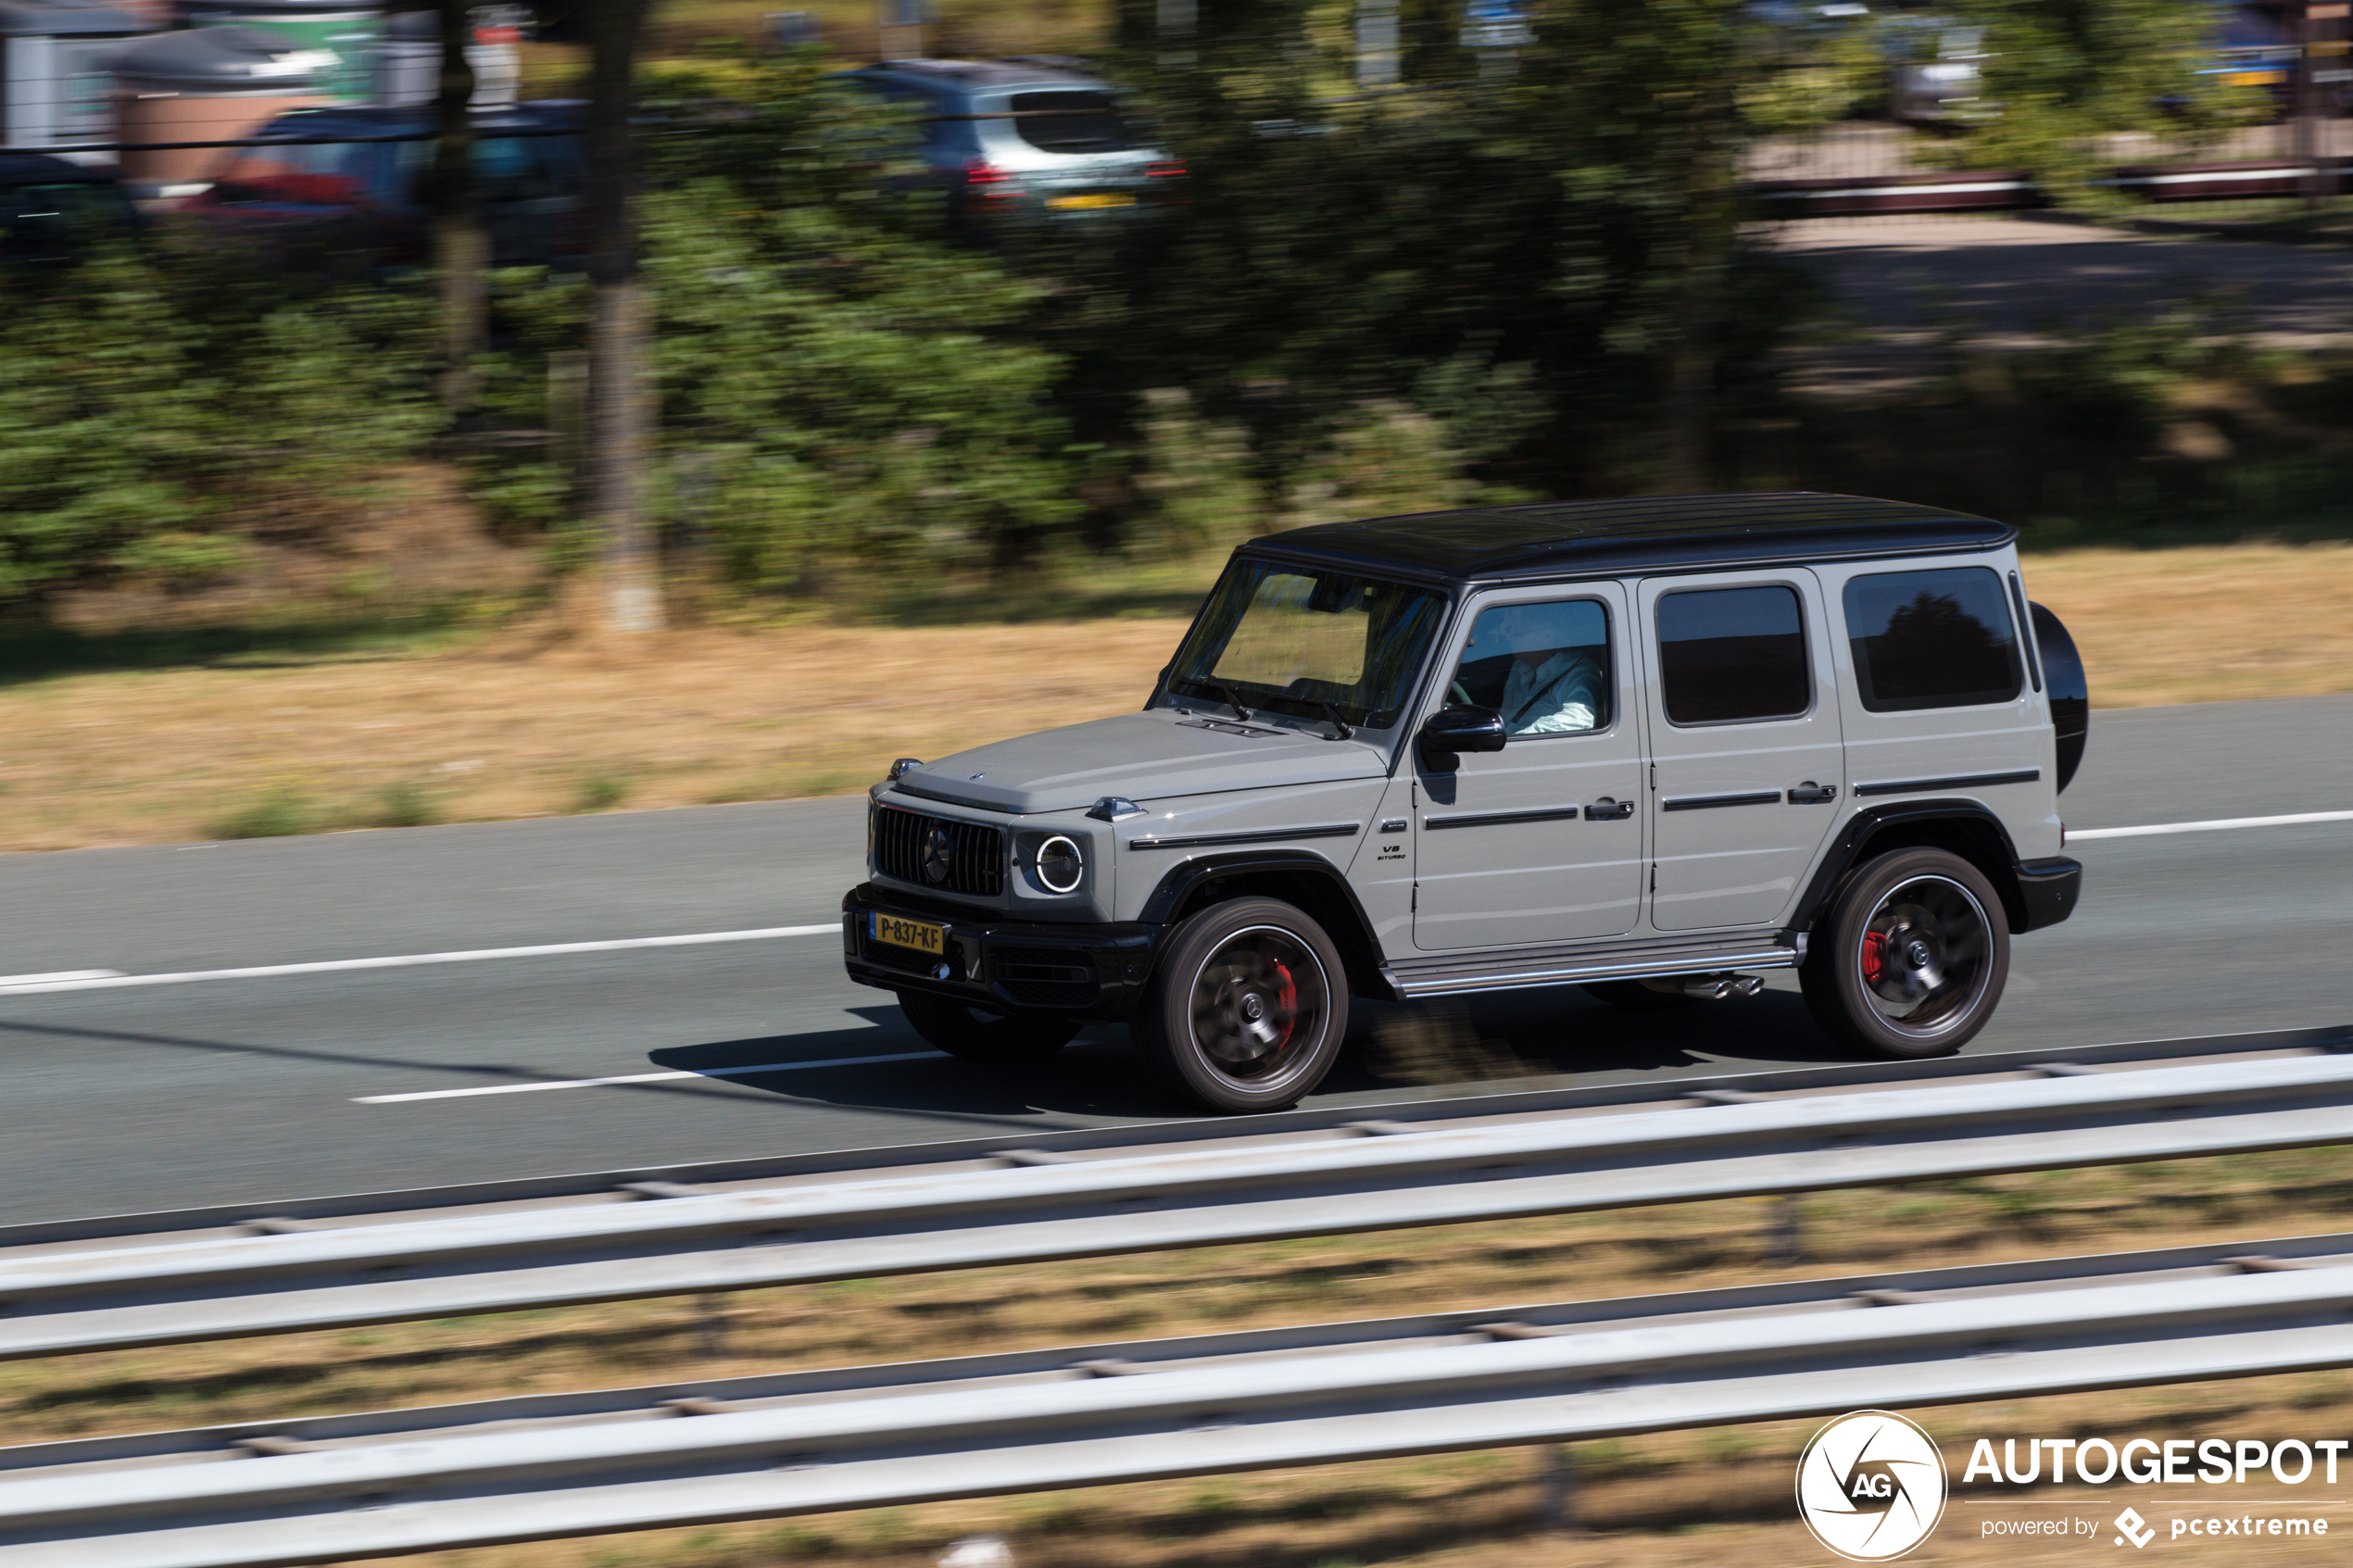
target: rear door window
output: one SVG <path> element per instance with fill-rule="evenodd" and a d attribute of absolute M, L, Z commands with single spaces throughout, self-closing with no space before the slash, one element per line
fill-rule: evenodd
<path fill-rule="evenodd" d="M 1850 579 L 1843 591 L 1843 608 L 1862 706 L 1871 712 L 1894 712 L 2006 702 L 2019 695 L 2022 678 L 2020 659 L 2000 579 L 1988 568 L 1958 568 L 1864 575 Z"/>
<path fill-rule="evenodd" d="M 1782 583 L 1676 592 L 1660 597 L 1655 611 L 1664 711 L 1678 725 L 1740 722 L 1797 717 L 1810 706 L 1811 685 L 1799 596 Z"/>
<path fill-rule="evenodd" d="M 1009 105 L 1015 132 L 1032 147 L 1050 153 L 1078 154 L 1121 151 L 1134 144 L 1111 96 L 1099 91 L 1058 90 L 1012 94 Z"/>

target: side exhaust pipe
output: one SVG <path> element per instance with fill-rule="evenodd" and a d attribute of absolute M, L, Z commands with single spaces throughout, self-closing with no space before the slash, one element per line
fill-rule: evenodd
<path fill-rule="evenodd" d="M 1732 997 L 1752 997 L 1761 993 L 1763 985 L 1762 976 L 1733 973 L 1719 973 L 1684 977 L 1680 987 L 1684 995 L 1705 999 L 1718 1000 Z"/>

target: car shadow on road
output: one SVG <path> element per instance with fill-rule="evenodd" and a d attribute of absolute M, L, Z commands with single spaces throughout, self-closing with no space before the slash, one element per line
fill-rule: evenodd
<path fill-rule="evenodd" d="M 1780 992 L 1660 1012 L 1622 1012 L 1572 990 L 1545 989 L 1454 1002 L 1354 1005 L 1347 1048 L 1315 1098 L 1408 1098 L 1560 1085 L 1588 1078 L 1677 1077 L 1696 1072 L 1760 1071 L 1854 1060 L 1820 1030 L 1795 994 Z M 851 1009 L 872 1026 L 714 1041 L 651 1052 L 648 1059 L 657 1068 L 713 1073 L 729 1083 L 800 1101 L 988 1122 L 1043 1114 L 1085 1122 L 1173 1118 L 1200 1114 L 1159 1085 L 1119 1024 L 1096 1024 L 1045 1063 L 988 1068 L 942 1055 L 893 1060 L 927 1048 L 892 1005 Z M 773 1073 L 742 1072 L 774 1062 Z"/>

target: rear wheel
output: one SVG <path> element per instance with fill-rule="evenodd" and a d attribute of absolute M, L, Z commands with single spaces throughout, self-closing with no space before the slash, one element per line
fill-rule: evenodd
<path fill-rule="evenodd" d="M 1998 895 L 1981 871 L 1957 856 L 1932 847 L 1894 850 L 1868 862 L 1849 882 L 1810 945 L 1800 980 L 1810 1010 L 1828 1032 L 1847 1045 L 1887 1057 L 1912 1060 L 1957 1051 L 1989 1022 L 2007 982 L 2010 934 Z"/>
<path fill-rule="evenodd" d="M 1017 1014 L 918 992 L 899 992 L 900 1010 L 921 1037 L 939 1051 L 971 1061 L 996 1066 L 1042 1061 L 1061 1049 L 1079 1030 L 1078 1021 L 1051 1015 Z"/>
<path fill-rule="evenodd" d="M 1245 898 L 1211 906 L 1183 922 L 1162 956 L 1157 976 L 1130 1022 L 1138 1044 L 1176 1091 L 1208 1109 L 1233 1113 L 1287 1109 L 1317 1085 L 1337 1058 L 1347 1026 L 1348 998 L 1343 964 L 1332 942 L 1315 921 L 1290 905 L 1268 898 Z"/>

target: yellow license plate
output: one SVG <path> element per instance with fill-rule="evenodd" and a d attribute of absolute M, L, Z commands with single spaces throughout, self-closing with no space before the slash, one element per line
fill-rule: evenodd
<path fill-rule="evenodd" d="M 1128 207 L 1137 204 L 1134 194 L 1124 193 L 1091 193 L 1088 194 L 1048 197 L 1046 203 L 1049 207 L 1066 209 L 1097 209 Z"/>
<path fill-rule="evenodd" d="M 943 956 L 947 933 L 945 927 L 932 923 L 912 921 L 875 911 L 871 916 L 871 935 L 876 941 L 914 949 L 935 956 Z"/>
<path fill-rule="evenodd" d="M 2259 70 L 2226 73 L 2224 80 L 2226 85 L 2239 86 L 2271 85 L 2285 81 L 2285 72 L 2277 70 Z"/>

